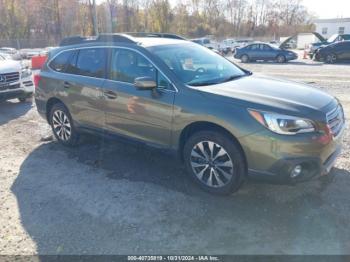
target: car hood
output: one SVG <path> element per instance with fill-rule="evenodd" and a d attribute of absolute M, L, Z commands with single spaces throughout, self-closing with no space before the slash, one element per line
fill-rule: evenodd
<path fill-rule="evenodd" d="M 8 73 L 13 72 L 17 72 L 21 70 L 21 63 L 18 61 L 11 60 L 8 60 L 4 61 L 0 61 L 0 74 Z"/>
<path fill-rule="evenodd" d="M 236 80 L 220 84 L 201 87 L 195 87 L 202 91 L 227 97 L 236 100 L 236 102 L 248 107 L 255 106 L 260 107 L 256 109 L 272 110 L 273 108 L 277 108 L 288 111 L 292 111 L 298 113 L 302 112 L 304 113 L 315 110 L 320 111 L 333 101 L 334 97 L 316 88 L 301 83 L 269 77 L 261 75 L 255 75 L 240 78 Z"/>

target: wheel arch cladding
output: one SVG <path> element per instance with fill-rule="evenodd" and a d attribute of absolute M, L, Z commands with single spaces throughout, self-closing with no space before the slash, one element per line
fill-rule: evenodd
<path fill-rule="evenodd" d="M 202 121 L 198 121 L 187 125 L 182 131 L 180 135 L 178 148 L 179 154 L 181 161 L 183 161 L 183 152 L 184 146 L 187 140 L 194 134 L 201 131 L 214 131 L 226 136 L 227 137 L 233 140 L 234 142 L 239 148 L 244 158 L 246 167 L 247 167 L 247 162 L 246 155 L 239 141 L 233 134 L 223 127 L 217 124 L 210 122 Z"/>
<path fill-rule="evenodd" d="M 46 104 L 46 117 L 48 122 L 50 122 L 49 117 L 50 112 L 52 108 L 55 104 L 60 103 L 64 105 L 65 106 L 63 102 L 59 99 L 55 97 L 53 97 L 49 99 Z"/>

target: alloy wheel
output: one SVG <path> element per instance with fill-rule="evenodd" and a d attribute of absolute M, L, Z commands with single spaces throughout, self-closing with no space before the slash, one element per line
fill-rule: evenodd
<path fill-rule="evenodd" d="M 336 55 L 334 54 L 329 54 L 328 56 L 327 54 L 326 61 L 329 63 L 335 63 L 336 61 Z"/>
<path fill-rule="evenodd" d="M 225 186 L 230 182 L 233 176 L 233 162 L 231 158 L 227 152 L 222 146 L 217 143 L 210 141 L 201 141 L 195 145 L 192 149 L 190 157 L 190 163 L 193 171 L 198 179 L 207 186 L 216 188 Z"/>
<path fill-rule="evenodd" d="M 284 56 L 281 55 L 277 57 L 277 62 L 280 63 L 284 63 L 285 61 L 285 60 Z"/>
<path fill-rule="evenodd" d="M 72 129 L 71 124 L 69 118 L 66 114 L 66 113 L 60 110 L 56 110 L 53 114 L 52 119 L 52 123 L 54 132 L 56 133 L 57 137 L 63 141 L 68 141 L 71 137 Z"/>

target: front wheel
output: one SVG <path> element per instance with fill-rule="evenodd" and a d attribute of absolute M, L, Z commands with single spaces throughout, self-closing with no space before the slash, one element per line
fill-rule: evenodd
<path fill-rule="evenodd" d="M 286 61 L 286 57 L 283 55 L 278 55 L 276 59 L 277 62 L 280 63 L 285 63 Z"/>
<path fill-rule="evenodd" d="M 221 194 L 229 194 L 237 191 L 242 184 L 246 175 L 246 170 L 245 159 L 240 148 L 233 140 L 218 132 L 212 131 L 202 131 L 191 136 L 186 143 L 184 149 L 184 160 L 187 171 L 198 185 L 205 190 L 212 193 Z"/>
<path fill-rule="evenodd" d="M 325 58 L 326 63 L 330 63 L 331 64 L 336 62 L 337 58 L 335 54 L 329 54 L 326 56 L 326 60 Z"/>
<path fill-rule="evenodd" d="M 77 144 L 79 139 L 79 135 L 75 127 L 71 116 L 68 110 L 63 104 L 59 103 L 56 104 L 52 106 L 50 113 L 50 118 L 49 118 L 52 130 L 57 140 L 64 145 L 69 146 L 73 146 Z"/>

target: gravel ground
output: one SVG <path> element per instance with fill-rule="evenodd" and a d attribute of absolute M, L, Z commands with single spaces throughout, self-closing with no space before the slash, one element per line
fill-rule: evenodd
<path fill-rule="evenodd" d="M 0 255 L 23 254 L 190 254 L 350 254 L 350 230 L 349 226 L 350 208 L 349 200 L 350 176 L 350 145 L 348 129 L 345 135 L 344 151 L 332 172 L 329 176 L 293 186 L 264 184 L 252 181 L 247 182 L 239 192 L 229 197 L 218 197 L 202 192 L 189 180 L 184 171 L 173 158 L 143 147 L 131 147 L 126 144 L 88 137 L 84 144 L 74 149 L 68 149 L 49 139 L 50 131 L 48 126 L 38 115 L 33 104 L 10 101 L 0 105 Z M 306 82 L 320 86 L 340 99 L 345 108 L 346 114 L 350 117 L 350 65 L 326 65 L 305 60 L 299 60 L 288 64 L 258 63 L 241 65 L 254 72 Z"/>

